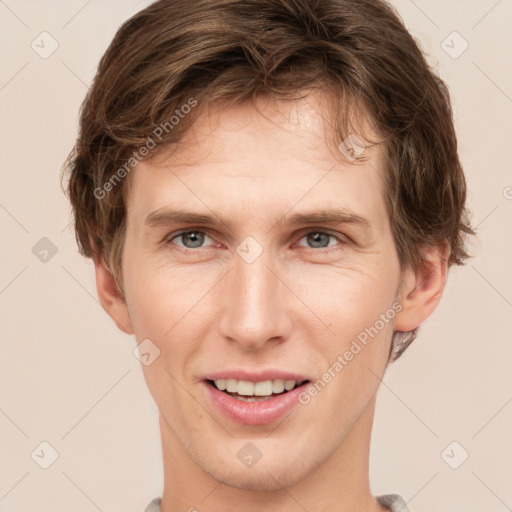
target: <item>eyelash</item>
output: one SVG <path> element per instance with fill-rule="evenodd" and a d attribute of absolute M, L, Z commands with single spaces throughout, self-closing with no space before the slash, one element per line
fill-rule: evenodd
<path fill-rule="evenodd" d="M 207 232 L 197 229 L 188 229 L 173 233 L 166 237 L 162 243 L 166 246 L 171 245 L 173 240 L 185 234 L 194 233 L 201 233 L 209 236 Z M 317 229 L 312 229 L 301 236 L 300 240 L 305 237 L 311 234 L 324 234 L 337 240 L 343 247 L 349 240 L 339 237 L 340 234 L 336 235 L 328 231 L 324 231 Z M 337 246 L 330 248 L 329 247 L 323 248 L 317 248 L 300 246 L 318 253 L 319 252 L 325 254 L 336 250 L 340 250 L 341 248 Z M 197 252 L 201 249 L 207 249 L 207 247 L 199 247 L 195 249 L 185 248 L 187 247 L 178 246 L 180 251 L 186 253 Z"/>

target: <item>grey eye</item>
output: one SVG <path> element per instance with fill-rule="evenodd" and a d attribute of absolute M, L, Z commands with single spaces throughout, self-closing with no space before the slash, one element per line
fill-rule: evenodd
<path fill-rule="evenodd" d="M 313 231 L 306 234 L 301 238 L 307 240 L 307 245 L 311 248 L 325 248 L 330 245 L 334 245 L 336 244 L 329 244 L 330 239 L 336 243 L 337 237 L 332 234 L 325 232 L 317 231 Z"/>
<path fill-rule="evenodd" d="M 318 232 L 319 233 L 311 233 L 307 235 L 308 241 L 308 242 L 312 242 L 314 248 L 315 247 L 324 247 L 328 246 L 329 240 L 332 236 L 327 234 Z"/>
<path fill-rule="evenodd" d="M 206 234 L 200 231 L 187 231 L 189 232 L 184 232 L 176 236 L 175 239 L 182 240 L 184 247 L 192 249 L 194 248 L 201 247 L 205 240 Z"/>

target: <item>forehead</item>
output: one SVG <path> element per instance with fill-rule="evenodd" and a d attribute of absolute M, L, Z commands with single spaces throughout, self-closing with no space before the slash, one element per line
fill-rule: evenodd
<path fill-rule="evenodd" d="M 321 96 L 310 95 L 306 98 L 293 101 L 264 100 L 257 104 L 248 102 L 228 107 L 216 105 L 204 110 L 180 142 L 169 147 L 155 158 L 147 162 L 141 161 L 132 172 L 130 192 L 127 202 L 129 218 L 146 219 L 151 213 L 172 204 L 173 208 L 193 209 L 204 213 L 221 212 L 226 216 L 264 217 L 265 213 L 272 213 L 276 219 L 295 207 L 342 207 L 347 209 L 364 211 L 365 215 L 378 218 L 383 212 L 382 148 L 376 145 L 365 149 L 363 163 L 346 162 L 330 140 L 333 135 L 331 120 L 326 118 Z M 369 130 L 367 122 L 363 128 L 367 134 Z"/>

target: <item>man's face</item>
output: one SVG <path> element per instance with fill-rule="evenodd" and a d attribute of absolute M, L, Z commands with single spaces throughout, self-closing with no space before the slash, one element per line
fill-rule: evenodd
<path fill-rule="evenodd" d="M 205 112 L 168 159 L 142 163 L 133 171 L 123 258 L 124 290 L 131 321 L 138 343 L 147 338 L 159 348 L 160 356 L 143 369 L 149 389 L 161 412 L 163 435 L 176 452 L 185 453 L 205 472 L 238 488 L 274 489 L 293 484 L 322 464 L 335 460 L 347 444 L 343 442 L 354 428 L 363 428 L 369 437 L 370 411 L 387 359 L 393 328 L 392 311 L 400 281 L 400 269 L 385 205 L 381 147 L 366 148 L 364 164 L 343 163 L 327 146 L 324 122 L 315 95 L 303 101 L 260 104 L 266 119 L 250 103 L 218 111 L 210 116 Z M 316 396 L 309 395 L 307 382 L 287 396 L 282 390 L 282 381 L 323 381 Z M 201 220 L 188 223 L 165 216 L 167 209 L 212 217 L 211 224 Z M 336 222 L 307 218 L 317 212 L 344 213 Z M 239 399 L 214 387 L 213 380 L 242 394 Z M 273 388 L 273 395 L 246 399 L 253 393 L 250 382 L 260 382 L 253 388 L 265 395 Z"/>

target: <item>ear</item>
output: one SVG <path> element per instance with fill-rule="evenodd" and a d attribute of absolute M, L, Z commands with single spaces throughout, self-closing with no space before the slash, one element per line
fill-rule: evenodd
<path fill-rule="evenodd" d="M 101 304 L 104 309 L 114 321 L 118 328 L 127 334 L 134 334 L 134 332 L 125 300 L 121 291 L 118 286 L 114 276 L 108 268 L 100 251 L 96 251 L 93 259 L 95 267 L 96 279 L 96 283 L 99 299 Z"/>
<path fill-rule="evenodd" d="M 439 303 L 446 283 L 448 268 L 448 260 L 450 252 L 449 244 L 446 242 L 437 246 L 422 248 L 422 255 L 423 259 L 416 269 L 407 269 L 404 273 L 398 299 L 403 309 L 397 314 L 394 329 L 403 332 L 411 331 L 420 326 L 433 312 Z"/>

